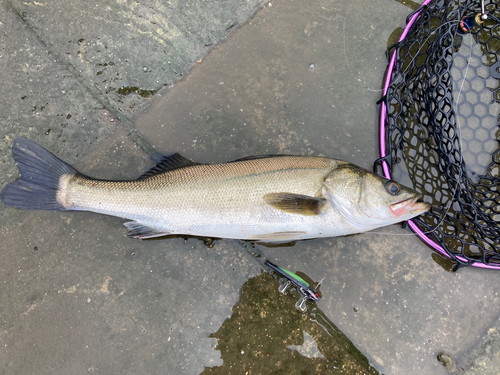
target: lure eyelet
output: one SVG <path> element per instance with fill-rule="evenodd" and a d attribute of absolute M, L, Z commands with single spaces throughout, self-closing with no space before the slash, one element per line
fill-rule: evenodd
<path fill-rule="evenodd" d="M 401 185 L 394 181 L 390 180 L 385 183 L 385 187 L 388 193 L 389 193 L 392 195 L 398 195 L 401 191 Z"/>

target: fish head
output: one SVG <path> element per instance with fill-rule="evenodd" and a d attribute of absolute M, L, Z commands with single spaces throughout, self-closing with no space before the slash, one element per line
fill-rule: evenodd
<path fill-rule="evenodd" d="M 430 204 L 418 201 L 422 195 L 414 190 L 402 185 L 395 181 L 386 179 L 367 170 L 348 163 L 333 170 L 325 180 L 326 194 L 331 204 L 339 211 L 349 224 L 360 230 L 367 230 L 408 220 L 425 212 L 430 209 Z"/>

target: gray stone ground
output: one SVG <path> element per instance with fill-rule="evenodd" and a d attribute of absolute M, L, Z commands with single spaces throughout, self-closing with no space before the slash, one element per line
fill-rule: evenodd
<path fill-rule="evenodd" d="M 221 162 L 253 154 L 288 153 L 335 156 L 369 168 L 377 155 L 376 103 L 385 66 L 385 47 L 392 32 L 403 24 L 410 7 L 392 0 L 327 1 L 220 1 L 165 2 L 118 0 L 97 1 L 0 1 L 0 188 L 18 176 L 10 155 L 13 138 L 23 135 L 35 140 L 83 172 L 97 178 L 119 179 L 136 177 L 151 165 L 150 153 L 178 151 L 190 158 L 205 162 Z M 199 374 L 204 368 L 222 365 L 215 338 L 209 338 L 231 314 L 243 283 L 261 270 L 233 241 L 220 241 L 210 250 L 197 240 L 134 241 L 124 237 L 123 220 L 87 213 L 26 212 L 0 207 L 0 374 L 78 374 L 88 372 L 107 374 Z M 497 374 L 500 367 L 498 273 L 465 268 L 451 275 L 431 260 L 431 251 L 396 226 L 363 235 L 302 242 L 291 248 L 264 248 L 266 255 L 288 269 L 302 271 L 316 280 L 325 277 L 319 306 L 383 374 L 446 374 L 436 358 L 443 350 L 454 356 L 461 374 Z"/>

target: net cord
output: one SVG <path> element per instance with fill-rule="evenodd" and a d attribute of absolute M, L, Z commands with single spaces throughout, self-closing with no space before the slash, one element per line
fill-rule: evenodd
<path fill-rule="evenodd" d="M 385 159 L 387 157 L 386 148 L 386 141 L 385 137 L 386 131 L 386 120 L 387 108 L 385 103 L 382 99 L 380 110 L 380 135 L 379 140 L 380 154 L 381 156 L 380 161 L 383 173 L 386 178 L 391 178 L 391 174 L 389 166 Z M 411 230 L 422 240 L 441 255 L 447 258 L 451 259 L 451 258 L 444 249 L 430 238 L 418 227 L 414 221 L 408 219 L 407 223 Z M 406 37 L 411 27 L 424 9 L 432 0 L 425 0 L 417 11 L 411 16 L 398 41 L 399 42 L 403 41 Z M 392 74 L 396 60 L 397 51 L 394 50 L 390 59 L 385 79 L 382 97 L 385 97 L 390 86 Z M 489 269 L 500 269 L 500 265 L 496 266 L 475 262 L 471 262 L 465 258 L 457 255 L 457 259 L 472 266 Z"/>

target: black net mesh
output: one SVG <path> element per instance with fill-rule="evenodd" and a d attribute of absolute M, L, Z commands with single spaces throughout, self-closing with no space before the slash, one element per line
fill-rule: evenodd
<path fill-rule="evenodd" d="M 482 9 L 479 1 L 459 1 L 437 0 L 425 7 L 411 27 L 406 38 L 388 51 L 390 56 L 396 51 L 396 64 L 391 73 L 391 83 L 383 100 L 387 108 L 386 133 L 386 161 L 392 169 L 392 178 L 411 185 L 424 195 L 424 200 L 432 204 L 432 209 L 414 221 L 429 239 L 442 246 L 448 255 L 459 264 L 481 263 L 500 266 L 500 151 L 499 147 L 500 131 L 498 120 L 500 112 L 500 61 L 497 54 L 500 49 L 500 0 L 485 3 L 488 19 L 483 23 L 475 17 Z"/>

